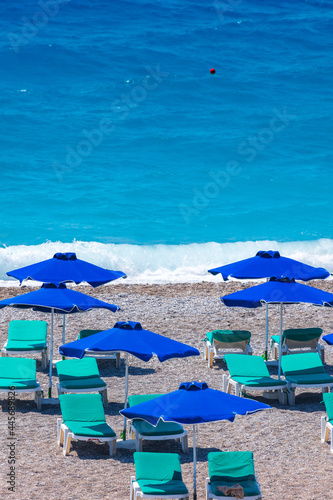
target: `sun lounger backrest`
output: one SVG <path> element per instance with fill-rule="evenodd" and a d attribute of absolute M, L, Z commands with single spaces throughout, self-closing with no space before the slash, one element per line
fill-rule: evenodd
<path fill-rule="evenodd" d="M 258 356 L 244 356 L 240 354 L 226 354 L 224 358 L 228 368 L 231 377 L 238 376 L 253 377 L 269 377 L 270 375 L 266 365 L 262 357 Z"/>
<path fill-rule="evenodd" d="M 57 372 L 60 382 L 67 380 L 80 379 L 86 379 L 100 377 L 97 362 L 95 358 L 84 358 L 82 359 L 75 359 L 59 361 L 56 365 Z"/>
<path fill-rule="evenodd" d="M 43 321 L 35 320 L 14 320 L 9 322 L 8 335 L 8 340 L 13 341 L 23 341 L 27 340 L 42 341 L 46 342 L 47 332 L 47 322 Z"/>
<path fill-rule="evenodd" d="M 292 354 L 287 356 L 283 356 L 281 360 L 281 366 L 284 374 L 287 378 L 290 375 L 303 375 L 319 373 L 325 373 L 325 370 L 321 361 L 320 357 L 318 353 L 304 353 L 300 354 Z"/>
<path fill-rule="evenodd" d="M 251 337 L 251 332 L 242 330 L 214 330 L 206 334 L 206 337 L 212 345 L 214 341 L 228 344 L 232 343 L 239 342 L 249 341 Z"/>
<path fill-rule="evenodd" d="M 324 393 L 323 396 L 323 398 L 327 414 L 328 418 L 328 420 L 332 422 L 333 420 L 333 393 Z"/>
<path fill-rule="evenodd" d="M 316 348 L 317 343 L 319 340 L 322 333 L 323 332 L 321 328 L 306 328 L 304 329 L 290 329 L 284 330 L 283 335 L 283 340 L 288 346 L 292 348 L 303 347 L 311 347 Z"/>
<path fill-rule="evenodd" d="M 147 479 L 151 480 L 164 481 L 177 480 L 181 482 L 182 478 L 180 462 L 178 454 L 172 453 L 161 453 L 139 452 L 135 452 L 133 456 L 134 458 L 136 473 L 136 477 L 137 481 Z"/>
<path fill-rule="evenodd" d="M 150 400 L 154 399 L 163 395 L 165 394 L 149 394 L 147 395 L 135 395 L 129 396 L 128 401 L 128 403 L 129 407 L 134 406 L 141 403 L 146 402 Z"/>
<path fill-rule="evenodd" d="M 210 482 L 220 481 L 231 481 L 238 480 L 237 481 L 255 480 L 253 453 L 249 451 L 245 451 L 243 452 L 212 452 L 208 454 L 208 463 Z"/>
<path fill-rule="evenodd" d="M 99 333 L 104 330 L 91 330 L 87 329 L 85 330 L 81 330 L 79 333 L 78 339 L 82 339 L 88 337 L 97 333 Z"/>
<path fill-rule="evenodd" d="M 64 422 L 69 421 L 92 422 L 98 422 L 105 421 L 105 415 L 103 407 L 102 398 L 100 394 L 63 394 L 59 396 L 59 398 L 61 411 Z"/>
<path fill-rule="evenodd" d="M 36 380 L 36 359 L 17 358 L 3 357 L 0 360 L 0 378 L 13 379 L 32 380 Z"/>

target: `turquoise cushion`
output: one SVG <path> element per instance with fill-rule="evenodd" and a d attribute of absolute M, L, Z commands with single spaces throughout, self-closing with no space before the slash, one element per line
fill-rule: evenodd
<path fill-rule="evenodd" d="M 178 482 L 182 482 L 182 478 L 180 462 L 178 454 L 171 453 L 135 452 L 133 455 L 135 466 L 137 481 L 146 480 L 153 484 L 158 483 Z"/>
<path fill-rule="evenodd" d="M 301 385 L 324 384 L 329 384 L 329 383 L 333 384 L 333 377 L 325 373 L 319 373 L 317 374 L 304 374 L 306 375 L 298 374 L 300 375 L 295 374 L 286 376 L 287 380 L 293 383 L 299 384 Z"/>
<path fill-rule="evenodd" d="M 271 336 L 272 341 L 276 343 L 277 344 L 279 344 L 280 340 L 280 335 L 275 335 Z"/>
<path fill-rule="evenodd" d="M 36 381 L 36 379 L 26 380 L 18 379 L 0 378 L 0 388 L 3 389 L 11 389 L 9 388 L 14 387 L 17 389 L 33 389 L 37 387 L 38 387 L 38 385 Z"/>
<path fill-rule="evenodd" d="M 8 351 L 38 351 L 45 350 L 47 346 L 46 342 L 37 341 L 29 340 L 31 341 L 15 340 L 8 340 L 7 345 L 6 343 L 5 349 Z"/>
<path fill-rule="evenodd" d="M 0 379 L 12 379 L 23 382 L 27 381 L 36 380 L 36 360 L 32 359 L 22 358 L 0 357 Z"/>
<path fill-rule="evenodd" d="M 68 421 L 65 422 L 70 431 L 77 435 L 96 437 L 115 437 L 116 435 L 112 429 L 105 421 L 88 422 Z"/>
<path fill-rule="evenodd" d="M 323 398 L 327 414 L 328 420 L 328 421 L 333 422 L 333 393 L 324 393 L 323 396 Z"/>
<path fill-rule="evenodd" d="M 281 360 L 281 366 L 284 374 L 287 379 L 291 376 L 320 374 L 319 373 L 325 374 L 325 370 L 322 363 L 321 359 L 318 353 L 314 353 L 292 354 L 291 355 L 283 356 Z"/>
<path fill-rule="evenodd" d="M 249 451 L 236 451 L 232 452 L 212 452 L 207 455 L 210 481 L 213 482 L 224 481 L 236 483 L 242 481 L 254 481 L 255 477 L 253 453 Z"/>
<path fill-rule="evenodd" d="M 271 387 L 285 385 L 287 384 L 287 382 L 283 380 L 278 380 L 271 377 L 245 377 L 235 376 L 237 377 L 232 377 L 233 380 L 240 383 L 240 384 L 251 387 Z"/>
<path fill-rule="evenodd" d="M 180 434 L 184 432 L 183 427 L 179 424 L 171 422 L 165 422 L 161 420 L 158 423 L 156 427 L 144 421 L 145 420 L 135 419 L 133 422 L 133 427 L 141 434 L 147 436 L 158 436 L 171 435 L 169 436 Z"/>
<path fill-rule="evenodd" d="M 8 341 L 30 341 L 30 340 L 42 342 L 46 342 L 47 332 L 47 324 L 45 321 L 33 320 L 14 320 L 9 322 L 8 337 Z"/>
<path fill-rule="evenodd" d="M 67 424 L 67 421 L 87 422 L 87 426 L 91 423 L 105 421 L 105 416 L 101 394 L 64 394 L 59 396 L 60 406 L 64 422 Z"/>
<path fill-rule="evenodd" d="M 210 343 L 213 344 L 214 339 L 219 342 L 229 343 L 238 342 L 242 342 L 246 340 L 250 340 L 251 336 L 251 332 L 242 330 L 214 330 L 211 332 L 207 332 L 205 340 L 209 340 Z"/>
<path fill-rule="evenodd" d="M 241 485 L 244 490 L 244 496 L 247 497 L 256 496 L 260 494 L 259 484 L 255 480 L 235 481 L 228 481 L 223 480 L 211 482 L 212 492 L 213 490 L 214 495 L 226 498 L 230 498 L 230 496 L 226 497 L 222 492 L 216 489 L 217 486 L 224 486 L 231 487 L 235 485 L 236 483 Z"/>
<path fill-rule="evenodd" d="M 178 495 L 187 494 L 188 491 L 185 485 L 182 481 L 173 480 L 163 481 L 153 480 L 155 481 L 142 479 L 137 481 L 142 491 L 146 495 L 161 495 L 163 499 L 163 495 Z"/>
<path fill-rule="evenodd" d="M 246 356 L 239 354 L 226 354 L 224 358 L 228 368 L 231 377 L 234 378 L 235 376 L 248 377 L 255 377 L 259 378 L 264 377 L 269 378 L 270 376 L 269 372 L 264 360 L 261 356 Z"/>
<path fill-rule="evenodd" d="M 106 387 L 106 384 L 101 378 L 97 377 L 92 377 L 90 378 L 79 379 L 75 380 L 76 379 L 70 380 L 61 380 L 61 386 L 65 388 L 66 389 L 86 389 L 95 388 Z"/>

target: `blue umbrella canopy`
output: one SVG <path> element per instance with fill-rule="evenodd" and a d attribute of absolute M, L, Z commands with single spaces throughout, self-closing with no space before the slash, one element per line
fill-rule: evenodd
<path fill-rule="evenodd" d="M 143 329 L 140 323 L 130 321 L 128 322 L 117 322 L 112 329 L 106 330 L 92 336 L 66 344 L 60 347 L 59 352 L 65 356 L 82 358 L 86 350 L 93 351 L 122 351 L 135 356 L 145 362 L 149 361 L 155 354 L 161 362 L 171 358 L 182 357 L 186 357 L 200 354 L 198 349 L 147 330 Z"/>
<path fill-rule="evenodd" d="M 0 309 L 7 306 L 24 309 L 31 308 L 35 311 L 38 311 L 52 314 L 51 321 L 51 331 L 49 363 L 50 363 L 49 372 L 49 397 L 51 397 L 52 381 L 52 368 L 53 346 L 53 319 L 54 313 L 63 314 L 69 314 L 87 311 L 98 308 L 103 308 L 115 312 L 120 309 L 118 306 L 104 302 L 84 294 L 66 288 L 66 285 L 62 283 L 57 285 L 52 283 L 45 283 L 39 290 L 20 295 L 16 297 L 7 299 L 0 301 Z"/>
<path fill-rule="evenodd" d="M 103 308 L 115 312 L 120 309 L 117 305 L 110 304 L 73 290 L 67 289 L 65 284 L 62 283 L 58 285 L 51 283 L 45 283 L 39 290 L 20 295 L 16 297 L 7 299 L 0 301 L 0 309 L 7 306 L 19 308 L 33 308 L 34 310 L 48 313 L 52 312 L 62 314 L 69 314 L 86 311 L 97 308 Z"/>
<path fill-rule="evenodd" d="M 22 283 L 23 280 L 31 280 L 54 283 L 67 283 L 72 282 L 78 284 L 82 282 L 86 282 L 95 287 L 99 286 L 119 278 L 127 278 L 126 274 L 121 271 L 116 271 L 105 269 L 77 258 L 75 253 L 56 253 L 53 258 L 8 272 L 7 275 L 16 278 Z"/>
<path fill-rule="evenodd" d="M 286 304 L 307 303 L 324 306 L 333 306 L 333 294 L 316 288 L 295 282 L 295 279 L 283 278 L 278 278 L 272 277 L 268 282 L 221 297 L 221 301 L 227 306 L 234 307 L 239 307 L 254 308 L 261 307 L 264 303 L 273 304 Z"/>
<path fill-rule="evenodd" d="M 261 410 L 270 409 L 268 405 L 249 399 L 242 398 L 209 388 L 207 384 L 193 381 L 181 383 L 178 390 L 151 400 L 120 411 L 126 418 L 140 418 L 156 426 L 159 420 L 184 424 L 193 424 L 193 430 L 194 494 L 194 499 L 196 499 L 196 430 L 195 424 L 225 420 L 234 421 L 236 415 L 244 415 L 253 413 Z"/>
<path fill-rule="evenodd" d="M 280 304 L 280 336 L 279 355 L 278 374 L 280 379 L 281 371 L 282 335 L 282 304 L 292 304 L 309 303 L 315 305 L 324 306 L 328 307 L 333 306 L 333 294 L 321 290 L 316 288 L 295 282 L 295 278 L 278 278 L 272 277 L 268 282 L 221 297 L 221 301 L 227 306 L 232 307 L 237 307 L 254 308 L 261 307 L 264 303 L 269 304 Z"/>
<path fill-rule="evenodd" d="M 120 413 L 131 419 L 135 418 L 139 418 L 144 420 L 155 426 L 161 418 L 164 422 L 174 422 L 182 424 L 197 424 L 225 420 L 234 421 L 236 415 L 243 415 L 256 412 L 265 409 L 270 409 L 270 406 L 250 399 L 242 398 L 218 390 L 210 389 L 207 384 L 193 381 L 181 383 L 178 390 L 151 400 L 120 411 Z"/>
<path fill-rule="evenodd" d="M 146 362 L 156 355 L 161 362 L 173 358 L 179 358 L 200 355 L 199 350 L 190 346 L 147 330 L 143 329 L 140 323 L 129 321 L 127 322 L 117 322 L 112 329 L 107 330 L 77 341 L 63 345 L 59 348 L 59 352 L 64 356 L 82 358 L 86 351 L 120 351 L 126 353 L 125 360 L 125 409 L 127 406 L 128 384 L 128 354 L 131 354 Z M 124 423 L 123 437 L 126 438 L 126 417 Z"/>
<path fill-rule="evenodd" d="M 330 274 L 326 269 L 313 267 L 290 258 L 281 256 L 279 252 L 275 251 L 259 251 L 256 256 L 246 259 L 207 271 L 214 275 L 221 273 L 224 280 L 231 278 L 244 279 L 250 279 L 269 278 L 274 276 L 279 277 L 288 277 L 306 281 L 314 279 L 326 279 Z"/>

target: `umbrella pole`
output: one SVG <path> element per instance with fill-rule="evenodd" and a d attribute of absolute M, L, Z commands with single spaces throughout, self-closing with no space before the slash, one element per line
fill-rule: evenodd
<path fill-rule="evenodd" d="M 51 398 L 52 390 L 52 378 L 53 358 L 53 338 L 54 318 L 54 310 L 52 307 L 51 312 L 51 330 L 50 345 L 49 364 L 49 384 L 48 397 Z"/>
<path fill-rule="evenodd" d="M 124 406 L 125 410 L 127 408 L 128 392 L 128 353 L 126 353 L 125 356 L 125 401 Z M 126 417 L 124 417 L 124 421 L 123 436 L 122 435 L 124 442 L 126 439 Z"/>
<path fill-rule="evenodd" d="M 62 340 L 62 344 L 65 344 L 65 337 L 66 319 L 65 321 L 66 316 L 67 315 L 63 314 L 63 331 Z M 62 356 L 63 361 L 65 358 L 65 356 Z"/>
<path fill-rule="evenodd" d="M 65 321 L 66 316 L 67 315 L 63 314 L 63 332 L 62 339 L 62 343 L 65 344 L 65 323 L 66 319 Z"/>
<path fill-rule="evenodd" d="M 279 353 L 278 372 L 278 378 L 280 381 L 281 375 L 281 366 L 282 348 L 282 324 L 283 320 L 282 313 L 283 304 L 281 302 L 280 307 L 280 323 L 279 342 Z"/>
<path fill-rule="evenodd" d="M 193 481 L 193 500 L 197 500 L 196 483 L 196 463 L 197 459 L 196 446 L 196 426 L 194 423 L 193 428 L 193 472 L 194 476 Z"/>
<path fill-rule="evenodd" d="M 265 337 L 265 347 L 264 360 L 267 361 L 268 357 L 268 303 L 266 303 L 266 320 Z"/>

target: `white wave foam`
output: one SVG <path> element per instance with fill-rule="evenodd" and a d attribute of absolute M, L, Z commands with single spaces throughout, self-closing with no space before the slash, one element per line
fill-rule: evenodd
<path fill-rule="evenodd" d="M 215 281 L 220 279 L 209 274 L 208 269 L 250 257 L 255 255 L 258 250 L 278 250 L 283 255 L 317 267 L 323 267 L 333 273 L 333 239 L 321 239 L 311 241 L 286 242 L 282 243 L 266 240 L 229 243 L 218 243 L 212 242 L 199 244 L 175 245 L 142 245 L 120 244 L 105 244 L 97 242 L 89 242 L 73 241 L 73 243 L 51 242 L 30 246 L 22 245 L 0 248 L 0 280 L 5 280 L 2 285 L 12 285 L 16 283 L 6 276 L 6 272 L 43 260 L 50 258 L 57 252 L 75 252 L 79 258 L 109 269 L 124 271 L 128 276 L 126 283 L 175 283 L 188 282 Z M 121 280 L 114 283 L 125 283 Z"/>

